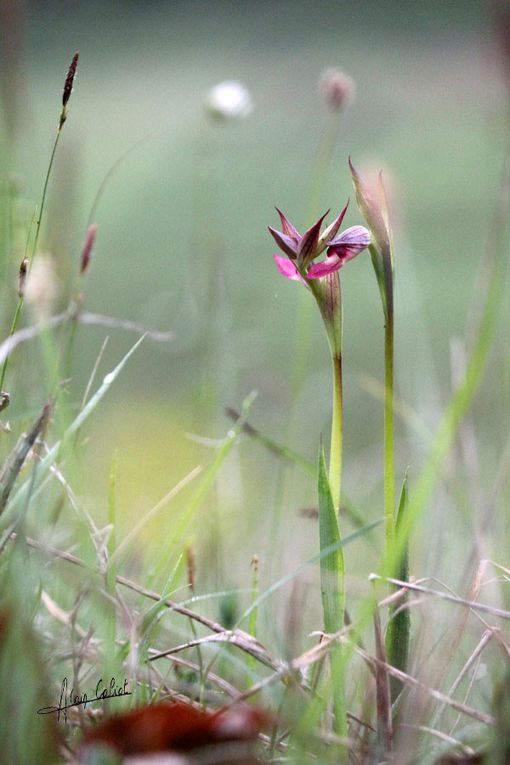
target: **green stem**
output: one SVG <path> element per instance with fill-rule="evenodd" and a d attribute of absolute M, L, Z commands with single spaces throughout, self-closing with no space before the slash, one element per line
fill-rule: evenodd
<path fill-rule="evenodd" d="M 332 415 L 331 440 L 329 464 L 329 479 L 333 501 L 338 514 L 340 507 L 341 491 L 342 457 L 343 429 L 343 399 L 342 376 L 342 361 L 341 356 L 332 356 L 333 382 Z"/>
<path fill-rule="evenodd" d="M 36 228 L 32 250 L 30 261 L 31 262 L 36 251 L 44 208 L 47 194 L 47 190 L 53 164 L 62 128 L 62 125 L 59 125 L 53 146 L 42 192 L 41 203 L 38 218 L 36 224 Z"/>
<path fill-rule="evenodd" d="M 37 247 L 47 192 L 49 180 L 62 128 L 62 122 L 58 127 L 52 150 L 44 183 L 39 214 L 37 218 L 34 238 L 29 261 L 29 270 L 31 267 L 32 263 Z M 9 336 L 11 339 L 16 330 L 24 301 L 22 295 L 19 299 L 11 327 Z M 10 354 L 7 354 L 4 361 L 0 377 L 0 390 L 2 390 L 5 379 Z"/>
<path fill-rule="evenodd" d="M 395 479 L 394 456 L 394 322 L 393 311 L 389 310 L 386 315 L 385 332 L 385 385 L 384 408 L 384 506 L 387 558 L 393 567 L 393 557 L 395 542 Z"/>
<path fill-rule="evenodd" d="M 23 304 L 23 298 L 20 298 L 18 302 L 11 326 L 9 336 L 10 339 L 14 335 L 22 308 Z M 7 370 L 8 362 L 10 355 L 10 349 L 4 360 L 0 377 L 0 391 L 4 390 L 3 389 L 4 383 Z"/>

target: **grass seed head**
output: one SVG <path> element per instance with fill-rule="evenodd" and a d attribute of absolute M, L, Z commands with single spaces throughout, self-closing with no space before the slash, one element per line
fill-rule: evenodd
<path fill-rule="evenodd" d="M 80 272 L 79 270 L 80 277 L 84 275 L 88 269 L 90 262 L 96 238 L 98 226 L 94 223 L 89 226 L 86 232 L 85 238 L 82 249 L 80 259 Z"/>
<path fill-rule="evenodd" d="M 77 64 L 79 55 L 77 51 L 73 57 L 70 65 L 68 69 L 64 84 L 62 100 L 62 111 L 60 117 L 59 129 L 61 129 L 67 118 L 67 105 L 72 92 L 77 69 Z"/>

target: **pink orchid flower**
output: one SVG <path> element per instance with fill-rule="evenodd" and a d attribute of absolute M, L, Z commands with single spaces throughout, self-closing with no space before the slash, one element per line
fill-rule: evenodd
<path fill-rule="evenodd" d="M 370 232 L 362 226 L 350 227 L 337 236 L 347 209 L 348 202 L 340 214 L 324 232 L 320 233 L 321 226 L 329 210 L 301 236 L 280 210 L 276 208 L 282 224 L 282 231 L 269 227 L 270 232 L 279 247 L 287 257 L 274 254 L 276 264 L 281 274 L 287 278 L 305 282 L 310 279 L 317 279 L 336 272 L 346 263 L 371 244 Z M 317 263 L 312 262 L 326 250 L 326 257 L 324 261 Z"/>

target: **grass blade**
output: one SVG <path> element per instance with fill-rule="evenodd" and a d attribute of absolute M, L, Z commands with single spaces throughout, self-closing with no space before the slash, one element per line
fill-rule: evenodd
<path fill-rule="evenodd" d="M 344 584 L 345 566 L 343 551 L 340 546 L 340 533 L 337 515 L 328 477 L 323 445 L 322 442 L 319 450 L 318 473 L 320 548 L 321 552 L 334 545 L 338 547 L 321 559 L 321 592 L 325 630 L 329 633 L 335 633 L 341 630 L 344 624 L 345 598 Z M 335 732 L 342 736 L 347 734 L 344 679 L 344 659 L 340 645 L 336 645 L 330 654 L 333 698 L 335 722 Z"/>
<path fill-rule="evenodd" d="M 338 546 L 330 553 L 321 560 L 321 593 L 324 617 L 325 630 L 330 633 L 338 632 L 343 626 L 345 605 L 344 582 L 345 569 L 343 552 L 340 546 L 340 534 L 337 516 L 330 488 L 327 472 L 323 447 L 321 444 L 319 456 L 318 485 L 319 509 L 320 547 L 321 552 L 331 546 Z"/>
<path fill-rule="evenodd" d="M 79 413 L 75 419 L 68 428 L 62 439 L 58 441 L 49 451 L 47 455 L 41 461 L 38 471 L 38 479 L 39 484 L 49 472 L 52 465 L 57 459 L 69 437 L 76 433 L 96 408 L 124 367 L 130 358 L 137 349 L 144 339 L 145 335 L 137 341 L 113 370 L 105 376 L 101 385 L 94 395 Z M 20 488 L 12 500 L 11 507 L 13 509 L 19 505 L 24 503 L 31 488 L 29 479 Z"/>
<path fill-rule="evenodd" d="M 410 613 L 406 605 L 408 598 L 407 592 L 402 599 L 390 608 L 390 619 L 387 630 L 386 639 L 386 650 L 388 658 L 388 663 L 406 673 L 409 653 L 410 629 Z M 407 478 L 406 474 L 402 486 L 396 523 L 397 535 L 405 517 L 408 501 Z M 407 581 L 409 573 L 409 546 L 408 539 L 403 547 L 400 559 L 397 563 L 398 579 Z M 402 685 L 398 679 L 392 676 L 390 682 L 392 703 L 394 702 L 402 689 Z"/>

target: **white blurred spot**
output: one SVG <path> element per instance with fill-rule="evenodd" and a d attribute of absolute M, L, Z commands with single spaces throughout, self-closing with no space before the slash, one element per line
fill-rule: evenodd
<path fill-rule="evenodd" d="M 206 97 L 206 107 L 211 116 L 221 119 L 230 120 L 240 119 L 245 117 L 253 111 L 253 103 L 251 95 L 248 89 L 242 84 L 236 81 L 225 81 L 213 87 L 208 93 Z"/>

